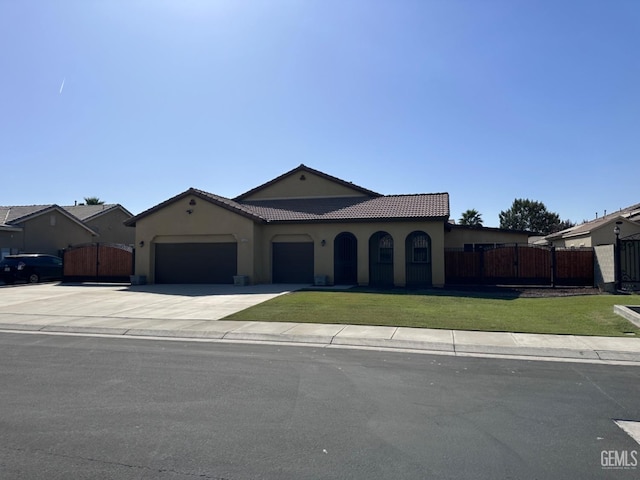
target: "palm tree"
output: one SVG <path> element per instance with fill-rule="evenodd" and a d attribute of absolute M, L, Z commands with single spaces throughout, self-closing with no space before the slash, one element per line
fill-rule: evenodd
<path fill-rule="evenodd" d="M 99 197 L 86 197 L 84 198 L 86 206 L 87 205 L 103 205 L 104 203 L 104 201 L 100 200 Z"/>
<path fill-rule="evenodd" d="M 462 213 L 461 219 L 460 217 L 459 222 L 462 225 L 477 227 L 483 227 L 483 222 L 481 214 L 475 209 L 469 209 Z"/>

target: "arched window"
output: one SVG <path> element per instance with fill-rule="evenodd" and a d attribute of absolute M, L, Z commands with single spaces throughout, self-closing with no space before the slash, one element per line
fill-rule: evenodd
<path fill-rule="evenodd" d="M 388 234 L 384 234 L 379 238 L 378 247 L 378 259 L 379 263 L 393 263 L 393 238 Z"/>
<path fill-rule="evenodd" d="M 430 250 L 430 240 L 428 235 L 424 233 L 420 233 L 412 235 L 412 253 L 411 257 L 413 263 L 430 263 L 431 259 Z"/>
<path fill-rule="evenodd" d="M 410 287 L 421 287 L 430 286 L 432 281 L 431 262 L 431 240 L 428 234 L 422 231 L 414 231 L 407 236 L 405 241 L 406 263 L 406 285 Z"/>
<path fill-rule="evenodd" d="M 369 285 L 384 287 L 392 286 L 394 283 L 394 242 L 393 237 L 387 232 L 383 231 L 379 231 L 370 236 L 369 242 Z"/>

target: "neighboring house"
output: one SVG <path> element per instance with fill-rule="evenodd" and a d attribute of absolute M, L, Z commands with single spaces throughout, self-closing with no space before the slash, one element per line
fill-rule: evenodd
<path fill-rule="evenodd" d="M 80 220 L 100 236 L 95 240 L 101 243 L 115 243 L 119 244 L 132 245 L 135 240 L 135 232 L 123 223 L 134 216 L 120 204 L 104 204 L 102 205 L 88 205 L 66 206 L 63 207 L 66 211 Z"/>
<path fill-rule="evenodd" d="M 0 207 L 0 256 L 16 253 L 45 253 L 59 255 L 62 250 L 73 245 L 95 242 L 133 243 L 134 234 L 123 225 L 123 221 L 133 216 L 120 205 L 62 207 L 54 204 L 49 205 L 15 206 Z"/>
<path fill-rule="evenodd" d="M 466 251 L 474 251 L 483 248 L 489 248 L 507 244 L 529 244 L 529 237 L 534 234 L 526 231 L 512 230 L 489 227 L 481 227 L 453 224 L 449 223 L 446 228 L 445 239 L 445 248 L 452 249 L 460 249 Z"/>
<path fill-rule="evenodd" d="M 146 276 L 149 283 L 232 283 L 235 276 L 246 276 L 251 283 L 314 283 L 376 285 L 444 285 L 445 228 L 449 215 L 449 198 L 447 193 L 404 195 L 382 195 L 308 167 L 300 166 L 233 199 L 226 198 L 192 188 L 128 220 L 125 224 L 136 227 L 136 274 Z"/>
<path fill-rule="evenodd" d="M 629 237 L 633 235 L 640 234 L 640 204 L 636 204 L 616 212 L 549 235 L 545 237 L 549 244 L 556 247 L 593 247 L 601 245 L 615 244 L 615 239 L 614 229 L 617 223 L 620 229 L 619 238 Z"/>

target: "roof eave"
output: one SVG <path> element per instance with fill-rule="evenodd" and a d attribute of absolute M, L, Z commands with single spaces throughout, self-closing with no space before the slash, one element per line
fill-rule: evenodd
<path fill-rule="evenodd" d="M 84 221 L 94 220 L 95 219 L 101 216 L 118 209 L 122 210 L 123 212 L 133 218 L 133 214 L 121 205 L 119 204 L 114 204 L 108 208 L 94 214 L 84 219 Z"/>
<path fill-rule="evenodd" d="M 506 229 L 497 227 L 475 226 L 455 224 L 450 224 L 450 228 L 455 229 L 479 230 L 500 232 L 518 234 L 525 234 L 529 236 L 534 236 L 539 235 L 538 233 L 525 230 Z"/>
<path fill-rule="evenodd" d="M 133 216 L 124 222 L 125 226 L 135 227 L 137 222 L 142 219 L 181 199 L 191 195 L 195 196 L 203 200 L 232 212 L 260 223 L 266 223 L 266 220 L 259 216 L 242 210 L 226 203 L 218 200 L 195 188 L 191 188 L 146 210 L 135 216 Z"/>
<path fill-rule="evenodd" d="M 326 224 L 331 223 L 360 223 L 375 222 L 390 223 L 405 222 L 428 221 L 446 221 L 449 216 L 429 216 L 427 217 L 377 217 L 355 218 L 345 218 L 331 219 L 327 218 L 307 219 L 275 220 L 268 220 L 266 223 L 270 225 L 277 224 L 312 224 L 322 223 Z"/>
<path fill-rule="evenodd" d="M 18 226 L 10 225 L 0 225 L 0 231 L 16 232 L 20 232 L 23 231 L 23 228 Z"/>
<path fill-rule="evenodd" d="M 97 237 L 99 234 L 84 223 L 84 222 L 68 212 L 63 208 L 55 204 L 48 207 L 33 213 L 24 216 L 14 220 L 11 223 L 11 225 L 25 222 L 42 215 L 48 213 L 52 211 L 56 211 L 66 217 L 73 222 L 77 224 L 85 229 L 90 232 L 90 234 Z"/>

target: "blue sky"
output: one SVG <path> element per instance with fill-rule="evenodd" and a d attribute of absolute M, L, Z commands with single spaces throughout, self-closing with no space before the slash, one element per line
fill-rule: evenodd
<path fill-rule="evenodd" d="M 72 204 L 90 195 L 121 204 L 136 214 L 192 186 L 231 198 L 302 164 L 384 194 L 450 192 L 451 217 L 457 220 L 465 209 L 480 210 L 486 226 L 499 226 L 498 212 L 508 209 L 516 197 L 538 200 L 563 218 L 578 222 L 640 202 L 640 2 L 636 0 L 304 0 L 238 1 L 0 0 L 0 125 L 1 205 Z"/>

